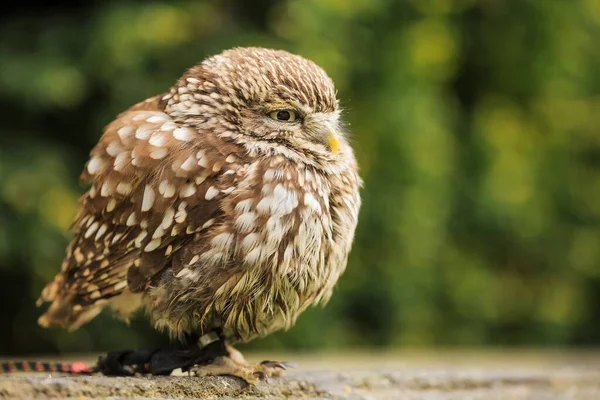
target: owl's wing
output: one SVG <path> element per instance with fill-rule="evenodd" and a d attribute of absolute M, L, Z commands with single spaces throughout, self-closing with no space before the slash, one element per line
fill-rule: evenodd
<path fill-rule="evenodd" d="M 39 321 L 42 326 L 61 325 L 74 329 L 95 316 L 109 299 L 126 291 L 142 292 L 172 260 L 174 254 L 185 244 L 221 218 L 220 201 L 234 187 L 236 176 L 233 172 L 238 164 L 237 147 L 220 141 L 211 133 L 204 133 L 179 125 L 163 112 L 159 96 L 133 106 L 108 125 L 98 144 L 93 150 L 81 178 L 84 183 L 91 183 L 91 189 L 80 199 L 80 211 L 73 224 L 74 234 L 60 272 L 43 291 L 38 302 L 51 301 L 51 305 Z"/>

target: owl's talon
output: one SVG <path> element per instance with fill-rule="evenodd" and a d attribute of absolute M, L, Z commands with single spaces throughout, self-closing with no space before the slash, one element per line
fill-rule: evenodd
<path fill-rule="evenodd" d="M 263 381 L 267 383 L 269 383 L 269 378 L 267 374 L 265 372 L 261 371 L 255 371 L 251 374 L 258 378 L 258 380 Z"/>
<path fill-rule="evenodd" d="M 283 362 L 270 360 L 266 360 L 254 365 L 249 364 L 238 350 L 229 344 L 226 344 L 225 347 L 232 361 L 241 367 L 251 369 L 255 371 L 261 371 L 269 377 L 278 377 L 283 375 L 288 368 L 296 368 L 296 364 L 289 362 Z"/>
<path fill-rule="evenodd" d="M 282 370 L 287 370 L 286 364 L 283 362 L 273 361 L 265 360 L 260 363 L 260 365 L 269 368 L 278 368 Z"/>

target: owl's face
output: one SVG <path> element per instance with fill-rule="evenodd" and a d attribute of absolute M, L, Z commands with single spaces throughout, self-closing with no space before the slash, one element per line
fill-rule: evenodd
<path fill-rule="evenodd" d="M 340 130 L 338 104 L 333 83 L 324 71 L 311 61 L 286 52 L 259 48 L 237 48 L 209 58 L 185 74 L 168 96 L 167 111 L 175 118 L 200 128 L 211 129 L 224 138 L 244 143 L 250 140 L 270 146 L 283 146 L 316 157 L 334 159 L 343 140 Z"/>

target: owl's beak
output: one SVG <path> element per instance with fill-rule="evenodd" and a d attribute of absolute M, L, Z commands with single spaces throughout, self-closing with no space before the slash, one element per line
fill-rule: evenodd
<path fill-rule="evenodd" d="M 339 141 L 337 133 L 334 128 L 330 127 L 328 127 L 328 135 L 326 141 L 328 146 L 332 153 L 337 153 L 339 149 Z"/>

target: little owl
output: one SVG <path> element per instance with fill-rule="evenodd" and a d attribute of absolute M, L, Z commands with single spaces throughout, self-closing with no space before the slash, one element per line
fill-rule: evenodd
<path fill-rule="evenodd" d="M 92 152 L 80 179 L 91 186 L 80 201 L 80 211 L 73 224 L 74 235 L 59 273 L 44 289 L 37 303 L 52 302 L 39 322 L 43 327 L 61 325 L 73 330 L 92 319 L 107 305 L 126 321 L 136 309 L 144 307 L 153 324 L 186 344 L 186 350 L 138 353 L 125 351 L 108 353 L 114 374 L 127 373 L 126 364 L 152 363 L 155 373 L 168 373 L 174 368 L 193 369 L 199 375 L 231 374 L 252 382 L 285 369 L 285 364 L 270 361 L 250 366 L 231 345 L 291 327 L 299 314 L 310 305 L 327 302 L 347 262 L 358 217 L 360 180 L 353 152 L 340 126 L 340 112 L 333 83 L 326 73 L 311 61 L 286 52 L 259 48 L 235 48 L 209 58 L 185 73 L 169 91 L 132 106 L 109 124 Z"/>

